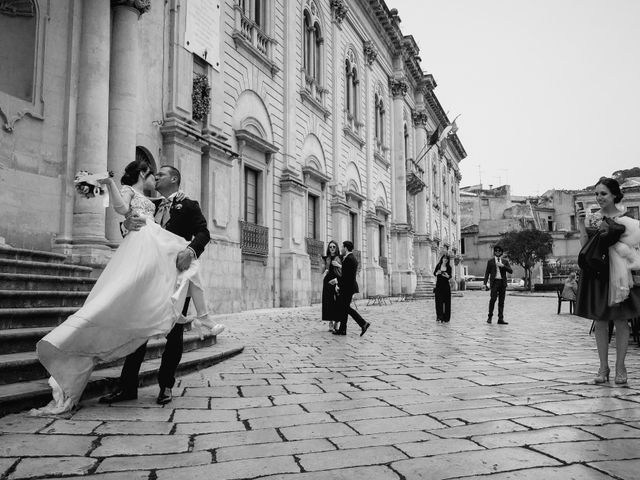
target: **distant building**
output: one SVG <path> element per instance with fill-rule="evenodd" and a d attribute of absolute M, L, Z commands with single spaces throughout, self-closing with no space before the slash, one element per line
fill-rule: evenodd
<path fill-rule="evenodd" d="M 551 189 L 539 196 L 528 197 L 511 195 L 510 186 L 506 185 L 494 188 L 484 189 L 479 185 L 461 187 L 460 194 L 461 228 L 461 252 L 463 256 L 464 271 L 470 275 L 483 275 L 487 261 L 492 255 L 493 246 L 499 242 L 500 235 L 510 230 L 518 230 L 530 228 L 548 231 L 554 240 L 553 253 L 548 259 L 551 266 L 577 268 L 577 257 L 581 247 L 577 225 L 577 209 L 582 208 L 592 212 L 599 210 L 592 189 L 576 190 Z M 621 186 L 624 196 L 621 206 L 625 208 L 628 215 L 636 219 L 640 219 L 640 178 L 633 177 L 626 180 Z M 514 276 L 518 277 L 523 275 L 523 270 L 517 266 L 514 270 Z"/>

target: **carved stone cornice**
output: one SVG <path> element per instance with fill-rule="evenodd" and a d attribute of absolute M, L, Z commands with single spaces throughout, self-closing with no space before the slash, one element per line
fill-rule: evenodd
<path fill-rule="evenodd" d="M 139 15 L 143 14 L 150 10 L 151 6 L 151 0 L 111 0 L 111 6 L 113 7 L 122 6 L 137 10 Z"/>
<path fill-rule="evenodd" d="M 393 98 L 402 97 L 407 94 L 408 87 L 405 81 L 399 80 L 391 80 L 389 85 Z"/>
<path fill-rule="evenodd" d="M 364 55 L 366 63 L 370 66 L 374 63 L 378 55 L 378 52 L 372 40 L 368 40 L 364 42 L 363 51 L 364 49 Z"/>
<path fill-rule="evenodd" d="M 337 24 L 341 24 L 345 17 L 349 9 L 346 4 L 345 0 L 331 0 L 330 5 L 332 13 L 332 18 Z"/>

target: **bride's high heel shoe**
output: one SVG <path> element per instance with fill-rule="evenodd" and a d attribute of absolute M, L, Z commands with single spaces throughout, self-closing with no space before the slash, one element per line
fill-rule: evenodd
<path fill-rule="evenodd" d="M 615 378 L 614 380 L 615 384 L 627 384 L 627 372 L 626 367 L 622 366 L 619 370 L 616 366 L 616 371 Z"/>
<path fill-rule="evenodd" d="M 208 329 L 213 335 L 217 335 L 223 332 L 226 326 L 220 324 L 214 324 L 212 320 L 210 319 L 208 314 L 203 314 L 197 316 L 192 322 L 192 328 L 198 329 L 199 336 L 201 340 L 204 339 L 204 333 L 203 329 Z"/>
<path fill-rule="evenodd" d="M 601 384 L 609 381 L 610 373 L 610 368 L 608 367 L 604 368 L 600 367 L 600 368 L 597 375 L 594 379 L 594 383 L 597 384 Z"/>

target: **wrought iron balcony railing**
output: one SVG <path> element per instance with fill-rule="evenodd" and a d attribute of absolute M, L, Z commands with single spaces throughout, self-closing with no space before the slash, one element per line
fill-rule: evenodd
<path fill-rule="evenodd" d="M 320 240 L 313 238 L 305 237 L 306 246 L 306 250 L 310 258 L 312 267 L 319 267 L 323 265 L 322 257 L 324 254 L 324 242 Z"/>
<path fill-rule="evenodd" d="M 268 227 L 263 226 L 243 221 L 240 221 L 241 233 L 241 249 L 243 254 L 248 254 L 267 257 L 268 255 L 269 243 L 268 239 L 269 235 L 269 231 Z"/>

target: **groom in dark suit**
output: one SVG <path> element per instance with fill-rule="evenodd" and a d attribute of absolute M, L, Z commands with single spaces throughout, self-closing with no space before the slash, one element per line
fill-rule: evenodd
<path fill-rule="evenodd" d="M 356 276 L 358 267 L 358 262 L 353 253 L 354 244 L 350 241 L 343 241 L 342 258 L 342 274 L 338 279 L 338 299 L 337 297 L 340 324 L 338 329 L 333 332 L 333 334 L 340 335 L 346 335 L 348 314 L 356 321 L 361 328 L 361 337 L 371 325 L 363 319 L 356 310 L 351 307 L 352 296 L 360 291 L 356 280 Z"/>
<path fill-rule="evenodd" d="M 179 201 L 175 198 L 181 184 L 181 174 L 175 167 L 166 165 L 161 167 L 156 176 L 155 188 L 164 198 L 156 207 L 155 221 L 168 231 L 184 238 L 190 242 L 186 249 L 178 254 L 176 266 L 180 272 L 188 269 L 192 261 L 200 256 L 211 238 L 208 228 L 198 202 L 185 198 Z M 157 400 L 157 404 L 166 404 L 172 400 L 172 388 L 175 382 L 175 373 L 182 356 L 184 324 L 175 324 L 167 336 L 158 376 L 160 390 Z M 100 403 L 114 403 L 137 398 L 138 374 L 146 352 L 146 342 L 126 358 L 121 373 L 118 390 L 100 398 Z M 144 220 L 133 218 L 125 220 L 124 227 L 129 230 L 138 230 L 145 224 Z M 188 309 L 190 298 L 186 299 L 182 314 L 186 315 Z"/>
<path fill-rule="evenodd" d="M 496 299 L 498 299 L 498 324 L 505 325 L 509 323 L 504 321 L 504 304 L 506 292 L 507 280 L 507 273 L 512 274 L 512 269 L 507 259 L 502 259 L 503 251 L 502 247 L 496 245 L 493 250 L 494 256 L 488 261 L 484 278 L 484 285 L 487 290 L 489 284 L 491 290 L 487 323 L 491 324 Z"/>

